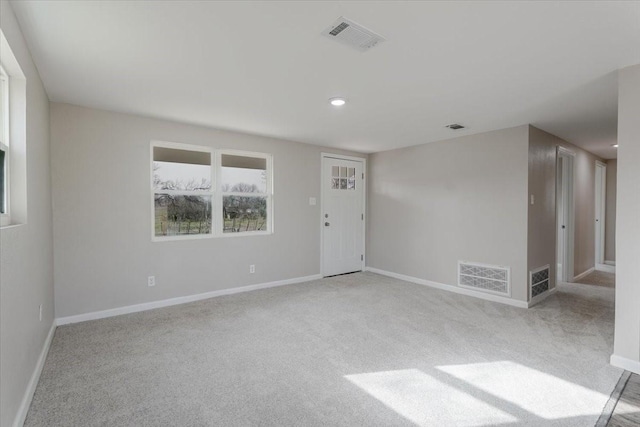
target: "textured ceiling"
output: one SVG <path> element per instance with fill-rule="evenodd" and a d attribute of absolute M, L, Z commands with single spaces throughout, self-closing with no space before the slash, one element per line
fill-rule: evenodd
<path fill-rule="evenodd" d="M 144 1 L 23 1 L 12 3 L 51 100 L 367 152 L 374 152 L 450 138 L 456 136 L 530 123 L 607 158 L 615 157 L 617 117 L 617 69 L 640 62 L 640 2 L 238 2 Z M 388 40 L 363 54 L 319 34 L 342 15 L 384 36 Z M 347 105 L 337 110 L 326 101 L 336 95 L 349 99 Z M 468 128 L 454 132 L 443 127 L 452 122 L 462 123 Z"/>

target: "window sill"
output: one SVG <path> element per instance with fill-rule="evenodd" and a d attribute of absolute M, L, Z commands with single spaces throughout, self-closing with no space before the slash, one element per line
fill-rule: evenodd
<path fill-rule="evenodd" d="M 0 226 L 0 230 L 5 230 L 17 228 L 27 225 L 23 223 L 11 223 L 4 225 Z"/>
<path fill-rule="evenodd" d="M 270 235 L 275 234 L 271 231 L 255 231 L 253 232 L 243 232 L 227 233 L 215 235 L 211 234 L 193 235 L 160 236 L 152 236 L 152 242 L 180 241 L 191 240 L 213 239 L 239 237 L 262 236 Z"/>

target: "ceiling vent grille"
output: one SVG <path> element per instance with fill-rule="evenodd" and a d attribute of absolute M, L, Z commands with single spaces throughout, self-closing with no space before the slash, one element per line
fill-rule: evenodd
<path fill-rule="evenodd" d="M 344 17 L 340 17 L 329 27 L 322 32 L 321 34 L 333 40 L 337 41 L 353 48 L 361 52 L 365 52 L 385 40 L 382 36 Z"/>
<path fill-rule="evenodd" d="M 485 292 L 506 296 L 510 296 L 510 271 L 509 267 L 489 265 L 459 261 L 458 266 L 458 280 L 459 286 Z"/>
<path fill-rule="evenodd" d="M 531 299 L 549 290 L 550 266 L 551 265 L 547 265 L 531 271 L 530 272 Z"/>

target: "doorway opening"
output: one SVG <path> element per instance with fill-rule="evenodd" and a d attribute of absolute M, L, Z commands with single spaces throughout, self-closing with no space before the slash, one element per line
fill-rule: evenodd
<path fill-rule="evenodd" d="M 574 271 L 573 265 L 574 239 L 574 210 L 573 195 L 574 167 L 575 153 L 569 150 L 559 146 L 557 150 L 556 177 L 556 264 L 556 276 L 558 282 L 572 282 Z"/>

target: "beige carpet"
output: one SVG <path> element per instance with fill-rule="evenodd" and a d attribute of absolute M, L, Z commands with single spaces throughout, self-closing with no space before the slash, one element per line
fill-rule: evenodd
<path fill-rule="evenodd" d="M 594 271 L 578 281 L 576 283 L 593 285 L 607 287 L 611 288 L 615 288 L 615 273 L 610 273 L 596 270 Z"/>
<path fill-rule="evenodd" d="M 608 364 L 613 342 L 614 289 L 574 284 L 562 285 L 556 294 L 531 309 L 526 310 L 425 287 L 369 273 L 359 273 L 300 284 L 215 298 L 195 303 L 60 327 L 56 332 L 25 426 L 478 426 L 594 426 L 622 371 Z"/>

